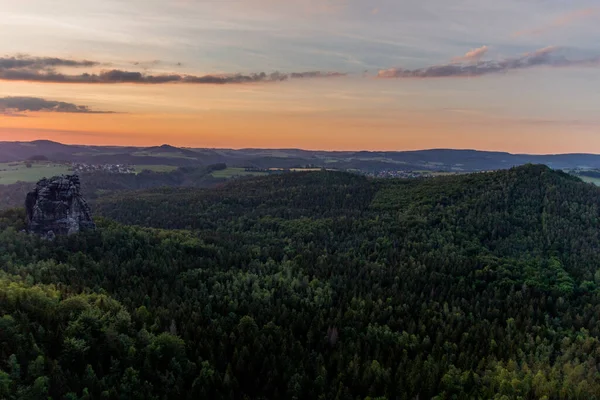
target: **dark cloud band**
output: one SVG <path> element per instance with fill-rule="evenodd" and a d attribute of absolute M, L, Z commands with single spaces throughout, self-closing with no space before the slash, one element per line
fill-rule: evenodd
<path fill-rule="evenodd" d="M 347 74 L 336 72 L 326 72 L 318 71 L 287 73 L 276 72 L 269 74 L 265 72 L 250 74 L 205 75 L 201 76 L 177 74 L 171 74 L 153 75 L 140 72 L 128 71 L 116 69 L 103 71 L 98 73 L 67 74 L 56 71 L 55 67 L 88 67 L 100 65 L 97 61 L 80 61 L 51 58 L 12 57 L 10 58 L 0 58 L 0 80 L 64 83 L 112 84 L 118 83 L 160 84 L 171 83 L 202 84 L 225 84 L 284 81 L 290 79 L 339 77 Z"/>
<path fill-rule="evenodd" d="M 22 69 L 39 70 L 60 67 L 90 67 L 98 65 L 100 64 L 94 61 L 82 60 L 83 61 L 49 57 L 40 57 L 18 56 L 16 57 L 0 57 L 0 70 L 5 69 Z"/>
<path fill-rule="evenodd" d="M 0 58 L 0 80 L 61 83 L 100 84 L 135 83 L 140 84 L 165 84 L 170 83 L 193 84 L 213 84 L 217 85 L 264 82 L 277 82 L 295 79 L 346 77 L 347 73 L 314 71 L 285 73 L 276 72 L 268 74 L 264 72 L 251 74 L 211 74 L 199 76 L 174 73 L 157 75 L 140 72 L 115 69 L 92 73 L 70 74 L 56 71 L 61 67 L 75 67 L 79 68 L 99 66 L 100 62 L 85 60 L 81 61 L 61 58 L 20 56 Z M 486 45 L 469 52 L 463 56 L 453 58 L 450 63 L 423 68 L 412 69 L 394 68 L 378 71 L 378 78 L 433 78 L 456 77 L 476 77 L 491 74 L 495 74 L 541 66 L 552 67 L 579 67 L 600 66 L 600 57 L 588 57 L 577 59 L 567 58 L 558 47 L 548 47 L 515 57 L 496 60 L 482 60 L 489 50 Z"/>
<path fill-rule="evenodd" d="M 346 74 L 335 72 L 314 72 L 285 74 L 276 72 L 271 74 L 261 73 L 245 75 L 241 74 L 225 75 L 206 75 L 202 76 L 173 74 L 153 75 L 115 69 L 94 74 L 85 73 L 77 75 L 72 75 L 53 72 L 32 71 L 15 69 L 0 69 L 0 80 L 64 83 L 79 83 L 100 84 L 123 83 L 157 84 L 174 83 L 203 84 L 223 84 L 284 81 L 290 79 L 336 77 L 344 76 Z"/>
<path fill-rule="evenodd" d="M 97 114 L 114 113 L 109 111 L 96 111 L 92 110 L 87 106 L 64 102 L 47 100 L 42 98 L 30 97 L 5 97 L 0 99 L 0 113 L 11 114 L 26 112 L 48 112 L 71 113 L 80 113 Z"/>
<path fill-rule="evenodd" d="M 483 53 L 487 52 L 487 47 L 483 46 L 484 52 L 479 49 L 469 53 L 465 56 L 456 58 L 462 61 L 470 61 L 472 62 L 453 63 L 433 66 L 425 68 L 415 69 L 411 69 L 393 68 L 379 71 L 378 77 L 383 78 L 432 78 L 455 77 L 476 77 L 491 74 L 496 74 L 542 66 L 559 68 L 600 66 L 600 57 L 591 57 L 580 59 L 570 59 L 560 53 L 561 48 L 553 47 L 548 47 L 524 54 L 518 57 L 487 61 L 482 61 L 478 59 L 474 60 L 469 55 L 476 52 Z"/>

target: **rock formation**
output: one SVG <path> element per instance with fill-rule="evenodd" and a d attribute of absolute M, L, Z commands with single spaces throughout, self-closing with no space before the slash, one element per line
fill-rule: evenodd
<path fill-rule="evenodd" d="M 28 193 L 26 200 L 26 208 L 28 223 L 28 231 L 46 238 L 51 239 L 56 235 L 69 235 L 87 229 L 95 229 L 95 225 L 92 219 L 90 209 L 80 192 L 80 183 L 78 175 L 63 175 L 48 179 L 44 178 L 38 182 L 34 191 Z"/>

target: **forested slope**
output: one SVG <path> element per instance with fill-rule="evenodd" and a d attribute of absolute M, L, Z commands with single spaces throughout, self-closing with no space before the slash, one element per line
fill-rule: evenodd
<path fill-rule="evenodd" d="M 226 168 L 226 164 L 217 164 L 204 167 L 180 167 L 170 172 L 157 172 L 145 170 L 137 174 L 125 174 L 111 173 L 102 171 L 86 172 L 79 174 L 82 182 L 82 193 L 86 199 L 92 200 L 114 192 L 147 189 L 161 187 L 213 187 L 223 183 L 227 180 L 213 177 L 210 173 L 216 170 Z M 26 195 L 35 187 L 35 183 L 29 182 L 18 182 L 10 185 L 0 185 L 0 210 L 8 209 L 23 206 Z"/>
<path fill-rule="evenodd" d="M 98 200 L 94 210 L 100 215 L 98 231 L 45 242 L 22 233 L 22 211 L 5 212 L 0 220 L 0 366 L 0 398 L 95 398 L 186 399 L 209 398 L 266 399 L 467 398 L 600 399 L 600 244 L 600 189 L 542 166 L 526 166 L 507 171 L 421 180 L 370 180 L 354 175 L 328 172 L 300 173 L 233 182 L 219 189 L 163 189 L 119 194 Z"/>

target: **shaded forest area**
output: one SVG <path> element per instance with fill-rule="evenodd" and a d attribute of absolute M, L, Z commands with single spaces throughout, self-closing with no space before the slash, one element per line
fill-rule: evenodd
<path fill-rule="evenodd" d="M 210 173 L 227 168 L 226 164 L 215 164 L 204 167 L 180 167 L 173 171 L 167 172 L 158 172 L 145 170 L 137 174 L 123 174 L 98 171 L 80 173 L 83 194 L 86 199 L 92 200 L 115 192 L 148 189 L 162 187 L 201 187 L 205 188 L 212 187 L 225 183 L 226 179 L 215 178 Z M 0 210 L 22 207 L 27 193 L 35 187 L 35 183 L 27 182 L 19 182 L 8 185 L 0 185 Z"/>
<path fill-rule="evenodd" d="M 13 399 L 329 399 L 600 399 L 600 245 L 600 190 L 573 177 L 541 166 L 530 165 L 505 171 L 419 180 L 371 180 L 357 175 L 329 172 L 298 173 L 235 181 L 215 189 L 173 188 L 118 193 L 99 198 L 94 207 L 100 229 L 48 242 L 23 233 L 23 210 L 4 211 L 0 217 L 0 398 Z"/>

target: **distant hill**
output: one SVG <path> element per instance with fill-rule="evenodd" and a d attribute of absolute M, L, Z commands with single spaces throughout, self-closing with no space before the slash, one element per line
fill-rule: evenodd
<path fill-rule="evenodd" d="M 40 140 L 31 142 L 0 142 L 0 163 L 26 160 L 33 156 L 44 156 L 53 161 L 64 161 L 97 164 L 126 164 L 149 165 L 194 166 L 225 163 L 233 167 L 283 168 L 309 165 L 343 170 L 356 169 L 367 171 L 394 170 L 412 170 L 465 172 L 504 169 L 529 163 L 544 164 L 556 169 L 600 168 L 600 155 L 590 154 L 573 154 L 535 155 L 471 150 L 437 149 L 414 151 L 313 151 L 297 149 L 202 149 L 180 148 L 166 144 L 152 147 L 133 147 L 66 145 L 52 141 Z"/>
<path fill-rule="evenodd" d="M 74 153 L 86 151 L 84 147 L 79 146 L 65 145 L 55 142 L 44 140 L 37 140 L 39 141 L 25 142 L 0 142 L 0 162 L 9 162 L 26 160 L 34 156 L 44 155 L 50 159 L 54 160 L 71 158 Z"/>

